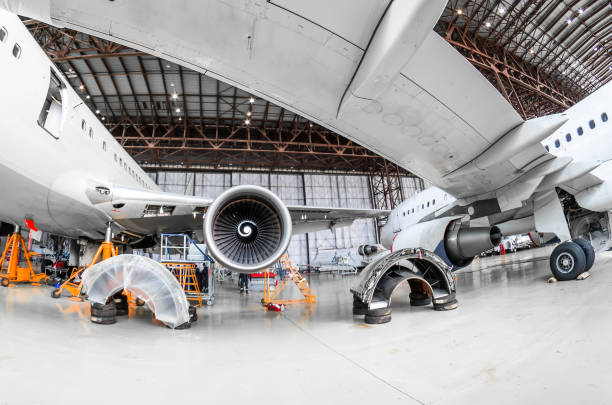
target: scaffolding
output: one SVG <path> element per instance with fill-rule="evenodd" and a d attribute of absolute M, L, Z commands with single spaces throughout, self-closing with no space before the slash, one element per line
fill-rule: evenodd
<path fill-rule="evenodd" d="M 214 291 L 215 287 L 214 272 L 214 259 L 204 252 L 205 248 L 203 245 L 199 245 L 186 234 L 162 234 L 160 248 L 160 260 L 175 276 L 181 285 L 184 291 L 188 301 L 196 303 L 200 307 L 204 301 L 208 306 L 214 304 Z M 198 283 L 196 273 L 196 264 L 207 264 L 208 269 L 207 280 L 208 287 L 205 291 Z"/>
<path fill-rule="evenodd" d="M 279 262 L 286 274 L 283 280 L 272 290 L 270 284 L 270 279 L 268 270 L 264 272 L 264 296 L 262 300 L 262 305 L 279 304 L 277 305 L 284 304 L 282 305 L 301 303 L 316 303 L 316 297 L 306 281 L 297 268 L 291 261 L 287 253 L 284 253 Z M 292 299 L 283 299 L 279 298 L 281 291 L 292 282 L 296 285 L 303 297 L 304 298 Z"/>

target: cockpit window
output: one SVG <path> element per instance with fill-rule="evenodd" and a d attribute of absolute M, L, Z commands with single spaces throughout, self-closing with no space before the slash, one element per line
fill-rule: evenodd
<path fill-rule="evenodd" d="M 605 112 L 601 114 L 602 123 L 603 122 L 607 122 L 608 120 L 607 112 L 606 114 Z"/>

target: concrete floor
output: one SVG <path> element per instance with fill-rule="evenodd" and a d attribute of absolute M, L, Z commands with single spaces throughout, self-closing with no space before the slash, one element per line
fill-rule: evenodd
<path fill-rule="evenodd" d="M 220 404 L 239 402 L 309 404 L 327 403 L 348 404 L 448 404 L 494 403 L 499 404 L 612 404 L 612 289 L 611 252 L 599 256 L 588 280 L 547 284 L 548 266 L 544 250 L 531 250 L 518 254 L 480 259 L 458 276 L 458 310 L 438 313 L 429 308 L 410 308 L 406 289 L 394 298 L 392 323 L 368 327 L 360 317 L 352 317 L 352 298 L 349 291 L 353 276 L 314 275 L 310 281 L 320 301 L 312 307 L 295 306 L 282 313 L 265 313 L 259 304 L 260 292 L 241 297 L 234 284 L 220 287 L 215 306 L 199 310 L 200 319 L 190 330 L 174 331 L 152 323 L 149 313 L 141 309 L 111 326 L 93 325 L 88 318 L 88 304 L 49 298 L 50 288 L 26 286 L 0 289 L 0 404 L 43 403 L 171 403 L 177 399 Z"/>

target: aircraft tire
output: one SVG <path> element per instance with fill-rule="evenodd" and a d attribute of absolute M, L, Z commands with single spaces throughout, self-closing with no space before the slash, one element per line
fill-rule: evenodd
<path fill-rule="evenodd" d="M 391 321 L 391 315 L 375 316 L 367 315 L 366 313 L 365 319 L 365 323 L 368 324 L 382 324 L 387 323 Z"/>
<path fill-rule="evenodd" d="M 182 324 L 175 327 L 174 329 L 176 330 L 180 330 L 187 329 L 191 328 L 191 324 L 190 322 L 186 322 Z M 170 326 L 166 325 L 166 327 L 172 329 Z"/>
<path fill-rule="evenodd" d="M 196 311 L 196 307 L 190 306 L 189 309 L 190 320 L 188 321 L 191 323 L 195 322 L 198 320 L 198 316 Z"/>
<path fill-rule="evenodd" d="M 92 315 L 90 318 L 91 322 L 94 323 L 108 325 L 116 323 L 116 318 L 113 316 L 104 316 L 106 317 Z"/>
<path fill-rule="evenodd" d="M 595 259 L 595 252 L 593 247 L 591 243 L 583 238 L 577 238 L 572 241 L 579 245 L 583 250 L 585 254 L 586 261 L 585 270 L 583 271 L 587 271 L 591 269 L 594 263 Z"/>
<path fill-rule="evenodd" d="M 453 299 L 449 301 L 444 303 L 437 303 L 439 304 L 434 303 L 434 310 L 439 311 L 448 311 L 456 309 L 458 307 L 458 303 L 456 299 Z"/>
<path fill-rule="evenodd" d="M 364 315 L 367 313 L 368 309 L 367 307 L 362 307 L 354 306 L 353 309 L 353 315 Z"/>
<path fill-rule="evenodd" d="M 586 256 L 584 251 L 581 246 L 574 242 L 564 242 L 557 246 L 551 254 L 549 262 L 552 273 L 557 280 L 562 281 L 572 280 L 585 271 L 586 265 Z"/>
<path fill-rule="evenodd" d="M 387 307 L 383 308 L 380 308 L 367 310 L 366 315 L 366 316 L 370 316 L 374 317 L 391 315 L 392 309 L 391 307 Z"/>

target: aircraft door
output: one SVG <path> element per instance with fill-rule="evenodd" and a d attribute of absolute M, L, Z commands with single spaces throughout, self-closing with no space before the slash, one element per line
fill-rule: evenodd
<path fill-rule="evenodd" d="M 399 215 L 399 210 L 395 210 L 397 211 L 392 212 L 390 216 L 391 225 L 393 230 L 393 234 L 401 231 L 401 227 Z"/>
<path fill-rule="evenodd" d="M 60 136 L 63 115 L 62 93 L 64 86 L 62 82 L 51 68 L 48 92 L 39 116 L 38 123 L 42 128 L 57 140 Z"/>

